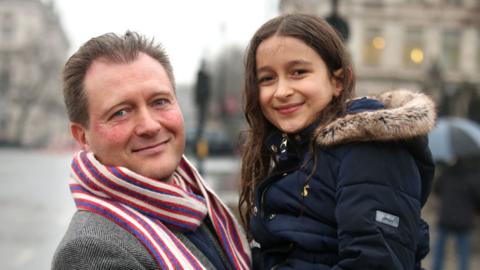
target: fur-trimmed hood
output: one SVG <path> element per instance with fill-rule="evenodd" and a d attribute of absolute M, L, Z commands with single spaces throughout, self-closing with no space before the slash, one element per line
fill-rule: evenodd
<path fill-rule="evenodd" d="M 325 126 L 318 120 L 297 133 L 286 134 L 275 128 L 266 139 L 264 147 L 268 147 L 273 160 L 270 174 L 255 187 L 254 208 L 250 224 L 252 234 L 262 248 L 256 250 L 258 267 L 264 269 L 283 263 L 285 259 L 284 250 L 276 247 L 289 245 L 289 253 L 293 254 L 291 268 L 300 269 L 315 268 L 328 269 L 340 264 L 350 269 L 364 268 L 373 262 L 381 269 L 414 269 L 429 251 L 428 226 L 420 217 L 421 209 L 428 197 L 434 173 L 434 166 L 428 146 L 426 133 L 434 126 L 435 110 L 433 102 L 425 95 L 408 91 L 397 91 L 383 94 L 375 98 L 360 98 L 348 103 L 347 112 Z M 354 253 L 360 249 L 362 256 L 344 257 L 338 254 Z M 365 241 L 356 241 L 368 237 L 369 247 L 364 246 Z M 311 144 L 313 138 L 320 144 L 315 147 Z M 368 140 L 388 142 L 375 142 L 355 143 Z"/>
<path fill-rule="evenodd" d="M 316 142 L 320 145 L 327 146 L 331 146 L 343 143 L 357 141 L 383 141 L 407 139 L 426 135 L 433 129 L 436 118 L 435 103 L 425 94 L 402 89 L 389 92 L 386 92 L 371 98 L 378 101 L 383 104 L 384 108 L 376 110 L 366 110 L 354 113 L 349 113 L 342 117 L 338 118 L 325 126 L 321 126 L 315 130 L 315 134 Z M 350 102 L 350 104 L 358 103 L 362 103 L 362 99 L 358 99 Z"/>

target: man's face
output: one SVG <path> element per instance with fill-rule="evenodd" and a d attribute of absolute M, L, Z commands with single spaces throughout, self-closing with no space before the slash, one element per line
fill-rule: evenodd
<path fill-rule="evenodd" d="M 167 181 L 178 165 L 183 154 L 185 145 L 184 124 L 183 117 L 177 102 L 173 87 L 162 65 L 148 55 L 140 53 L 137 59 L 130 63 L 115 63 L 102 59 L 96 59 L 86 73 L 84 85 L 88 102 L 89 126 L 84 127 L 76 123 L 71 124 L 72 134 L 85 150 L 92 152 L 104 165 L 125 167 L 144 176 Z"/>

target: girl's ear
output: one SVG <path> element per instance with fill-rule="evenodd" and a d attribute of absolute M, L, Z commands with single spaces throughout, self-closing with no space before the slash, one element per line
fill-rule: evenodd
<path fill-rule="evenodd" d="M 337 97 L 340 95 L 343 90 L 343 78 L 344 74 L 343 69 L 339 69 L 334 72 L 333 73 L 332 80 L 332 84 L 334 87 L 334 96 Z"/>

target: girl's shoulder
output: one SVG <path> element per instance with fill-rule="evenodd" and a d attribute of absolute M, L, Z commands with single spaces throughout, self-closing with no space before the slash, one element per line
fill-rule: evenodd
<path fill-rule="evenodd" d="M 436 115 L 434 102 L 426 95 L 422 93 L 418 93 L 405 90 L 399 90 L 391 92 L 386 92 L 374 98 L 364 98 L 351 101 L 346 114 L 337 118 L 328 124 L 318 127 L 315 131 L 315 141 L 318 145 L 326 148 L 338 145 L 355 142 L 383 142 L 404 140 L 427 135 L 433 128 L 435 123 Z M 377 106 L 381 104 L 384 106 Z"/>
<path fill-rule="evenodd" d="M 341 163 L 343 159 L 353 156 L 367 160 L 375 160 L 376 156 L 391 155 L 397 155 L 403 152 L 408 152 L 407 147 L 405 147 L 405 141 L 356 141 L 354 142 L 347 142 L 340 144 L 334 145 L 329 147 L 321 146 L 317 146 L 317 152 L 321 155 L 329 157 L 334 160 Z"/>

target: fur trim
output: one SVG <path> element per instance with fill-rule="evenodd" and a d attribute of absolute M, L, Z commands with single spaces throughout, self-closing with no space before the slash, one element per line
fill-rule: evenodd
<path fill-rule="evenodd" d="M 385 109 L 349 114 L 337 119 L 323 127 L 319 127 L 315 132 L 316 140 L 319 145 L 330 146 L 342 143 L 356 141 L 382 141 L 408 139 L 418 136 L 425 135 L 434 127 L 436 116 L 435 104 L 427 95 L 406 90 L 401 89 L 394 91 L 386 92 L 373 98 L 378 100 L 384 104 Z"/>

